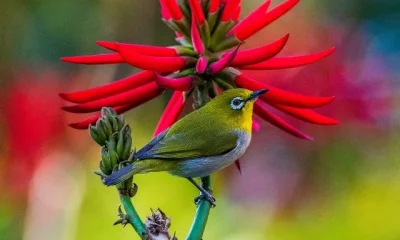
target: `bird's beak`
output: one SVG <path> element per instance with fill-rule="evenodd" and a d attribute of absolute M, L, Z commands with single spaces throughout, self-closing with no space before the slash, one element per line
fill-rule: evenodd
<path fill-rule="evenodd" d="M 247 100 L 248 101 L 254 100 L 258 98 L 260 96 L 269 91 L 268 89 L 261 89 L 263 90 L 253 91 L 250 96 Z"/>

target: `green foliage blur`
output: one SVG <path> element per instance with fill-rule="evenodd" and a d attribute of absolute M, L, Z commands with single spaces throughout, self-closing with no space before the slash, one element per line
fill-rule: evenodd
<path fill-rule="evenodd" d="M 318 239 L 353 239 L 391 240 L 400 239 L 400 185 L 399 84 L 399 46 L 400 2 L 396 0 L 387 1 L 369 0 L 346 1 L 308 0 L 301 2 L 296 8 L 248 42 L 248 46 L 258 46 L 291 31 L 286 55 L 317 51 L 333 46 L 338 47 L 335 55 L 318 63 L 298 69 L 280 70 L 263 73 L 257 72 L 253 76 L 286 88 L 317 95 L 334 94 L 338 98 L 322 111 L 342 122 L 339 126 L 325 127 L 294 123 L 298 127 L 314 136 L 316 141 L 308 142 L 294 138 L 266 123 L 262 123 L 261 131 L 254 134 L 251 147 L 242 159 L 242 175 L 232 166 L 212 177 L 217 207 L 212 209 L 204 239 L 266 239 L 287 240 Z M 80 66 L 59 62 L 60 57 L 104 52 L 94 41 L 103 40 L 158 45 L 174 45 L 174 34 L 161 22 L 159 1 L 118 0 L 114 1 L 77 0 L 29 1 L 3 0 L 0 4 L 0 81 L 3 86 L 0 91 L 0 239 L 139 239 L 130 227 L 111 226 L 117 218 L 117 209 L 120 203 L 115 189 L 103 186 L 92 170 L 98 168 L 99 150 L 86 131 L 78 131 L 68 128 L 67 124 L 83 117 L 62 113 L 59 107 L 64 104 L 56 94 L 97 86 L 126 76 L 138 70 L 128 66 Z M 151 213 L 150 208 L 163 210 L 172 220 L 171 232 L 176 232 L 179 239 L 183 239 L 188 231 L 195 211 L 193 199 L 199 193 L 188 181 L 162 173 L 135 176 L 139 190 L 133 201 L 142 219 Z M 149 140 L 170 94 L 166 93 L 162 97 L 141 106 L 125 115 L 132 128 L 134 146 L 141 147 Z M 263 1 L 249 0 L 242 3 L 244 11 L 242 17 Z"/>

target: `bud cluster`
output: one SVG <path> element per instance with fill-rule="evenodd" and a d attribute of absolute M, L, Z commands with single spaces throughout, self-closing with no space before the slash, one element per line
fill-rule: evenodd
<path fill-rule="evenodd" d="M 101 157 L 99 169 L 93 172 L 103 178 L 133 162 L 134 160 L 135 153 L 131 151 L 132 144 L 131 129 L 126 123 L 125 125 L 123 116 L 119 116 L 112 108 L 105 107 L 101 109 L 101 116 L 96 122 L 95 126 L 89 125 L 89 132 L 91 136 L 101 147 Z M 137 186 L 132 187 L 132 178 L 131 178 L 117 185 L 117 189 L 126 195 L 133 196 L 137 189 Z"/>

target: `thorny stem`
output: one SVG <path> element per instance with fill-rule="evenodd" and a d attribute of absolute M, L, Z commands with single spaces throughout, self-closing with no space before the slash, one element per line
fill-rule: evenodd
<path fill-rule="evenodd" d="M 141 238 L 142 239 L 148 239 L 147 230 L 145 225 L 140 218 L 133 205 L 130 197 L 122 194 L 118 194 L 120 195 L 121 202 L 125 210 L 128 217 L 129 217 L 129 221 L 132 226 Z"/>

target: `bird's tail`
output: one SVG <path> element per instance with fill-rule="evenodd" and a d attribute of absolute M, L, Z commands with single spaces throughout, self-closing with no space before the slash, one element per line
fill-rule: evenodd
<path fill-rule="evenodd" d="M 102 182 L 107 186 L 110 186 L 118 184 L 124 181 L 125 181 L 131 177 L 136 173 L 137 173 L 137 168 L 135 168 L 135 164 L 131 164 L 129 165 L 124 167 L 114 172 L 105 178 L 104 178 Z"/>

